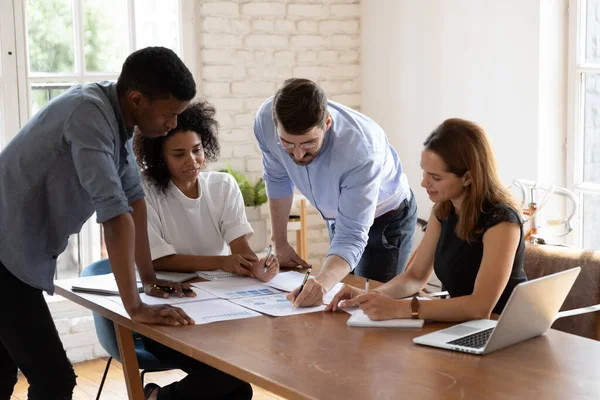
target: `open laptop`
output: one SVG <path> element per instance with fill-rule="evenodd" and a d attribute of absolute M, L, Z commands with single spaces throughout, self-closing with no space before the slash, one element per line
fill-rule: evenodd
<path fill-rule="evenodd" d="M 580 266 L 574 268 L 519 284 L 514 289 L 498 321 L 490 320 L 475 320 L 414 338 L 414 343 L 475 354 L 486 354 L 543 334 L 549 329 L 581 270 Z"/>

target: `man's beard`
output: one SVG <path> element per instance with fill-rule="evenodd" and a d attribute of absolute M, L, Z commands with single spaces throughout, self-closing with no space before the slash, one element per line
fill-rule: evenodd
<path fill-rule="evenodd" d="M 315 154 L 310 153 L 306 153 L 301 160 L 297 160 L 294 156 L 293 154 L 289 154 L 295 164 L 303 166 L 310 164 L 313 160 L 314 162 Z"/>

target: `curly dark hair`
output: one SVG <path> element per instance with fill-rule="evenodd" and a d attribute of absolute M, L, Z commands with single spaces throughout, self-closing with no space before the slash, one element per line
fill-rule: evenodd
<path fill-rule="evenodd" d="M 190 101 L 196 96 L 196 85 L 191 73 L 180 58 L 171 50 L 164 47 L 146 47 L 130 54 L 124 62 L 117 84 L 117 91 L 122 94 L 130 90 L 137 90 L 152 100 L 169 98 L 171 95 L 181 101 Z"/>
<path fill-rule="evenodd" d="M 185 111 L 178 115 L 178 126 L 167 133 L 165 137 L 149 138 L 136 131 L 133 141 L 133 148 L 139 168 L 144 176 L 162 193 L 166 193 L 170 180 L 170 174 L 163 160 L 162 151 L 165 139 L 181 131 L 195 131 L 200 139 L 203 147 L 206 161 L 213 162 L 218 159 L 220 149 L 218 139 L 219 125 L 215 118 L 215 108 L 208 102 L 202 100 L 192 102 Z"/>

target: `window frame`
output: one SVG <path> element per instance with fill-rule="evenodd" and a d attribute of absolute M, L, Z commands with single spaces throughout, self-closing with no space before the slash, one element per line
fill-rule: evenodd
<path fill-rule="evenodd" d="M 579 201 L 579 208 L 575 225 L 575 235 L 569 235 L 567 244 L 583 248 L 584 240 L 584 226 L 585 222 L 583 208 L 583 199 L 585 194 L 600 195 L 600 183 L 596 184 L 584 181 L 584 104 L 583 75 L 587 73 L 600 73 L 600 63 L 595 64 L 585 63 L 585 44 L 586 14 L 587 0 L 569 0 L 568 75 L 568 87 L 567 114 L 568 118 L 567 137 L 567 186 L 575 192 Z"/>
<path fill-rule="evenodd" d="M 32 116 L 31 103 L 31 86 L 37 83 L 74 82 L 75 84 L 103 80 L 117 80 L 119 73 L 108 74 L 84 72 L 85 55 L 83 49 L 83 0 L 71 0 L 73 16 L 73 43 L 75 55 L 75 71 L 71 73 L 50 74 L 38 73 L 29 74 L 29 57 L 27 45 L 27 29 L 26 8 L 27 0 L 13 0 L 0 3 L 0 32 L 3 74 L 0 80 L 0 98 L 10 98 L 14 96 L 18 101 L 2 103 L 8 110 L 0 109 L 5 123 L 4 132 L 0 129 L 0 150 Z M 178 0 L 179 8 L 179 24 L 178 29 L 180 37 L 178 52 L 194 76 L 196 64 L 195 39 L 195 7 L 194 0 Z M 79 250 L 81 266 L 85 266 L 101 258 L 102 246 L 102 237 L 100 227 L 95 221 L 95 214 L 84 224 L 79 235 Z M 135 0 L 126 0 L 129 24 L 128 54 L 136 49 Z M 16 54 L 5 63 L 4 49 L 13 48 Z M 10 81 L 7 77 L 6 71 L 11 71 Z M 13 45 L 5 47 L 5 42 Z"/>

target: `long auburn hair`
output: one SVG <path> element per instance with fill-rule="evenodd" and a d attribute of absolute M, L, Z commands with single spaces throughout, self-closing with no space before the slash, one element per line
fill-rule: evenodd
<path fill-rule="evenodd" d="M 508 205 L 516 211 L 520 210 L 507 188 L 500 182 L 497 172 L 496 160 L 485 130 L 475 123 L 467 120 L 454 118 L 446 120 L 431 133 L 424 142 L 425 150 L 432 151 L 442 158 L 447 167 L 447 171 L 461 177 L 469 171 L 471 178 L 471 184 L 466 187 L 467 195 L 461 206 L 456 232 L 458 237 L 470 243 L 474 240 L 479 219 L 485 203 L 492 206 L 500 204 Z M 454 208 L 450 199 L 435 204 L 433 209 L 435 216 L 441 219 L 446 219 Z"/>

